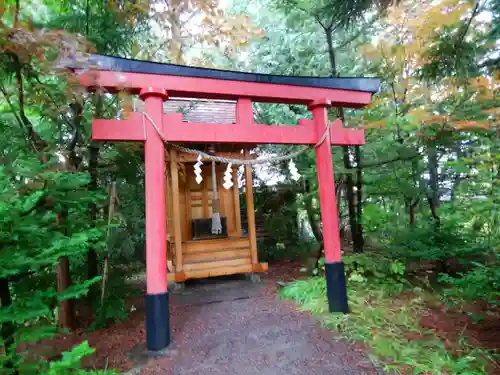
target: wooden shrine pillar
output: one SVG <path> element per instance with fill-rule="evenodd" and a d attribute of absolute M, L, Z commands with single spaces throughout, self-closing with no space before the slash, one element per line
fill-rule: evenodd
<path fill-rule="evenodd" d="M 327 295 L 330 312 L 339 312 L 348 313 L 348 305 L 346 284 L 344 266 L 341 256 L 340 238 L 334 179 L 334 174 L 332 162 L 331 139 L 331 132 L 328 132 L 322 144 L 316 147 L 317 179 L 318 177 L 321 218 L 323 226 L 323 233 L 325 257 L 325 272 L 327 291 Z M 322 101 L 315 101 L 309 107 L 312 112 L 314 125 L 319 139 L 324 133 L 328 123 L 328 115 L 327 110 L 331 103 L 327 100 Z"/>
<path fill-rule="evenodd" d="M 254 205 L 253 186 L 252 167 L 249 165 L 245 165 L 246 194 L 245 193 L 246 201 L 247 220 L 248 228 L 248 236 L 250 244 L 251 256 L 251 261 L 253 265 L 258 264 L 258 259 L 256 237 L 255 209 Z M 249 153 L 248 148 L 245 152 L 245 156 L 249 159 Z"/>
<path fill-rule="evenodd" d="M 174 150 L 170 150 L 170 165 L 172 192 L 172 210 L 171 217 L 173 222 L 174 240 L 175 268 L 175 272 L 181 272 L 183 267 L 182 240 L 182 234 L 180 218 L 181 218 L 180 211 L 179 179 L 177 159 L 177 152 Z"/>
<path fill-rule="evenodd" d="M 168 346 L 170 342 L 169 309 L 169 302 L 167 286 L 166 209 L 165 147 L 157 131 L 150 121 L 145 121 L 145 126 L 143 130 L 145 134 L 145 193 L 146 239 L 146 281 L 147 285 L 146 304 L 146 336 L 148 350 L 160 350 Z M 168 98 L 165 90 L 150 87 L 141 90 L 140 97 L 145 103 L 145 111 L 159 128 L 163 129 L 163 102 Z"/>
<path fill-rule="evenodd" d="M 234 184 L 232 188 L 233 189 L 234 207 L 235 216 L 236 234 L 237 237 L 242 237 L 242 228 L 241 215 L 240 196 L 240 192 L 238 180 L 238 167 L 234 167 L 232 177 L 233 175 L 233 182 Z"/>

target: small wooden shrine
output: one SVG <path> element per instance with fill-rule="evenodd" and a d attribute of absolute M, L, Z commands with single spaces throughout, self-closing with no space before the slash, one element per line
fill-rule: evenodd
<path fill-rule="evenodd" d="M 196 154 L 170 149 L 166 158 L 167 194 L 167 255 L 169 268 L 168 281 L 182 282 L 188 279 L 245 273 L 264 272 L 268 269 L 267 263 L 259 263 L 257 251 L 252 173 L 252 166 L 245 166 L 244 176 L 245 182 L 244 190 L 248 228 L 244 234 L 241 217 L 240 192 L 237 166 L 231 166 L 231 180 L 233 184 L 228 190 L 224 185 L 224 175 L 227 170 L 227 164 L 215 163 L 215 170 L 212 169 L 212 162 L 205 160 L 200 167 L 203 180 L 198 184 L 193 168 L 198 159 Z M 187 122 L 226 123 L 235 123 L 236 103 L 231 101 L 211 101 L 169 100 L 165 106 L 165 113 L 184 111 L 183 120 Z M 247 159 L 254 157 L 249 151 L 249 145 L 228 144 L 211 146 L 202 144 L 188 146 L 218 156 L 237 159 Z M 212 215 L 214 210 L 220 214 L 221 229 L 219 233 L 212 233 Z M 214 209 L 214 186 L 215 188 L 216 204 Z"/>

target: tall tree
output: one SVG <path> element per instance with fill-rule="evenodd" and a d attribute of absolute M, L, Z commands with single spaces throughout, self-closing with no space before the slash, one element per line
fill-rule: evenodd
<path fill-rule="evenodd" d="M 306 16 L 306 19 L 314 20 L 321 28 L 324 34 L 330 66 L 330 76 L 336 76 L 340 74 L 336 59 L 337 49 L 348 45 L 362 33 L 366 31 L 366 25 L 370 25 L 379 17 L 378 12 L 385 10 L 392 2 L 388 0 L 377 1 L 359 0 L 348 1 L 326 0 L 313 1 L 291 0 L 276 0 L 277 6 L 296 17 Z M 343 161 L 346 172 L 343 176 L 349 216 L 349 220 L 354 251 L 363 251 L 364 243 L 362 229 L 362 174 L 359 145 L 353 148 L 343 145 Z M 355 30 L 353 33 L 339 43 L 335 43 L 335 36 L 339 34 L 345 36 L 346 32 Z M 345 115 L 342 108 L 337 108 L 337 115 L 345 124 Z M 353 169 L 356 165 L 358 172 L 354 176 Z M 362 20 L 362 26 L 354 25 Z M 369 15 L 370 11 L 376 15 Z"/>

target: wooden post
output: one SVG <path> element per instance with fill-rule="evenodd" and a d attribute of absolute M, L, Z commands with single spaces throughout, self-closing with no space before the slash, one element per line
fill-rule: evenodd
<path fill-rule="evenodd" d="M 234 207 L 235 216 L 236 230 L 236 234 L 238 237 L 242 237 L 242 228 L 241 217 L 240 196 L 238 182 L 238 168 L 234 168 L 233 171 L 233 181 L 234 185 L 233 185 Z"/>
<path fill-rule="evenodd" d="M 202 166 L 202 173 L 205 177 L 202 182 L 202 202 L 203 218 L 207 218 L 211 217 L 211 211 L 209 205 L 209 183 L 208 176 L 211 175 L 211 169 L 209 173 L 209 169 L 205 167 L 204 169 Z"/>
<path fill-rule="evenodd" d="M 192 240 L 193 236 L 191 222 L 193 218 L 192 209 L 192 200 L 190 186 L 188 181 L 184 192 L 185 196 L 185 228 L 187 232 L 187 238 L 188 240 Z"/>
<path fill-rule="evenodd" d="M 166 178 L 166 186 L 167 191 L 166 198 L 166 213 L 167 251 L 167 272 L 175 272 L 175 256 L 173 253 L 173 247 L 172 243 L 173 235 L 173 223 L 172 219 L 173 205 L 172 191 L 171 170 L 170 166 L 171 160 L 171 156 L 168 152 L 166 156 L 167 167 L 165 172 Z"/>
<path fill-rule="evenodd" d="M 254 204 L 253 190 L 253 186 L 252 167 L 249 165 L 245 165 L 246 195 L 245 193 L 246 198 L 248 230 L 248 237 L 250 242 L 251 256 L 252 264 L 258 264 L 258 259 L 256 239 L 255 209 Z M 249 151 L 245 149 L 245 154 L 248 155 Z"/>
<path fill-rule="evenodd" d="M 182 242 L 181 226 L 180 217 L 180 207 L 179 186 L 178 175 L 177 154 L 175 150 L 170 151 L 171 156 L 170 167 L 171 176 L 172 196 L 172 215 L 174 236 L 175 250 L 175 266 L 176 272 L 182 271 L 183 265 Z"/>

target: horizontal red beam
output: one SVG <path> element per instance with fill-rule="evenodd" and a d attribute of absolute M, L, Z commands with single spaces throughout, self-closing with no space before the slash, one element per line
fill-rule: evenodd
<path fill-rule="evenodd" d="M 255 101 L 289 104 L 307 104 L 319 100 L 330 100 L 333 106 L 339 106 L 353 108 L 360 108 L 370 103 L 372 94 L 368 92 L 312 87 L 300 87 L 288 85 L 237 81 L 190 77 L 107 71 L 91 71 L 81 74 L 80 83 L 86 87 L 102 87 L 111 92 L 116 92 L 119 87 L 137 95 L 142 88 L 153 87 L 167 90 L 169 96 L 193 98 L 218 99 L 227 99 L 231 100 L 246 97 Z"/>
<path fill-rule="evenodd" d="M 315 144 L 317 138 L 315 129 L 311 126 L 274 126 L 255 124 L 244 125 L 239 123 L 231 124 L 211 124 L 188 122 L 183 122 L 181 113 L 164 115 L 164 134 L 168 140 L 174 142 L 213 143 L 248 143 L 271 144 Z"/>
<path fill-rule="evenodd" d="M 236 143 L 259 144 L 295 144 L 312 145 L 318 142 L 323 133 L 318 134 L 311 120 L 301 120 L 298 126 L 276 126 L 247 123 L 225 124 L 212 124 L 183 122 L 181 113 L 164 114 L 162 131 L 169 142 L 184 143 Z M 127 120 L 94 120 L 92 126 L 92 136 L 94 140 L 109 141 L 145 141 L 146 135 L 142 120 L 142 114 L 132 112 Z M 362 129 L 352 129 L 342 128 L 341 120 L 337 120 L 332 123 L 331 132 L 331 145 L 359 145 L 364 144 L 364 133 Z"/>
<path fill-rule="evenodd" d="M 127 119 L 119 120 L 113 120 L 97 119 L 92 121 L 92 139 L 98 141 L 146 141 L 146 134 L 142 120 L 142 114 L 134 112 L 131 112 Z"/>
<path fill-rule="evenodd" d="M 331 145 L 361 145 L 365 144 L 365 140 L 364 129 L 356 128 L 344 128 L 341 120 L 336 120 L 332 122 L 330 129 Z"/>

